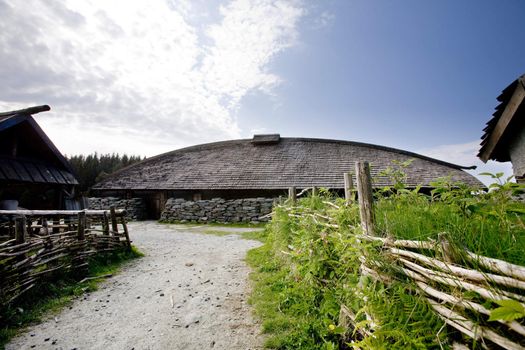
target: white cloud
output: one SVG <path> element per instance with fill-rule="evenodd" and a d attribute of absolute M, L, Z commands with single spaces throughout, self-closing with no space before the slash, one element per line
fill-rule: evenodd
<path fill-rule="evenodd" d="M 243 97 L 253 91 L 270 92 L 281 79 L 268 70 L 268 65 L 275 56 L 296 42 L 298 21 L 304 13 L 299 3 L 292 0 L 233 0 L 220 8 L 218 23 L 194 23 L 203 2 L 162 0 L 150 1 L 96 0 L 88 1 L 0 0 L 0 12 L 4 18 L 0 23 L 0 73 L 4 91 L 0 95 L 0 109 L 5 110 L 45 103 L 51 104 L 52 111 L 38 116 L 39 122 L 63 152 L 69 153 L 97 151 L 109 152 L 126 146 L 125 152 L 151 155 L 158 151 L 206 141 L 239 137 L 236 113 Z M 208 1 L 207 7 L 216 6 L 215 1 Z"/>
<path fill-rule="evenodd" d="M 328 11 L 322 11 L 320 15 L 315 18 L 313 22 L 314 26 L 314 28 L 319 29 L 325 28 L 330 26 L 333 24 L 335 20 L 335 16 L 332 12 Z"/>
<path fill-rule="evenodd" d="M 489 176 L 481 176 L 480 173 L 486 172 L 494 174 L 499 172 L 503 172 L 505 178 L 513 174 L 512 167 L 510 162 L 503 163 L 491 161 L 484 163 L 476 156 L 480 147 L 479 142 L 481 141 L 477 140 L 468 143 L 447 145 L 442 145 L 431 148 L 419 150 L 418 153 L 434 158 L 455 164 L 466 166 L 476 165 L 478 167 L 474 170 L 468 170 L 469 173 L 475 176 L 487 185 L 493 182 Z"/>

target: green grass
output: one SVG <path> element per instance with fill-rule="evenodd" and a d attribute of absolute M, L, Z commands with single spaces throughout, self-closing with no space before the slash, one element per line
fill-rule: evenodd
<path fill-rule="evenodd" d="M 101 279 L 94 279 L 81 283 L 70 274 L 57 275 L 54 281 L 34 288 L 23 295 L 11 305 L 7 306 L 2 306 L 0 317 L 1 324 L 0 333 L 0 349 L 4 349 L 9 340 L 31 324 L 41 321 L 43 317 L 58 312 L 71 303 L 75 298 L 80 296 L 87 292 L 95 291 Z M 94 277 L 117 273 L 120 267 L 129 260 L 138 258 L 144 256 L 136 247 L 132 246 L 132 250 L 99 255 L 90 260 L 88 268 L 88 277 Z"/>
<path fill-rule="evenodd" d="M 248 251 L 247 262 L 255 271 L 250 275 L 254 284 L 252 293 L 249 302 L 255 307 L 255 313 L 262 321 L 262 332 L 266 334 L 265 347 L 273 349 L 312 349 L 330 340 L 337 342 L 337 334 L 331 331 L 329 327 L 334 321 L 322 317 L 327 305 L 317 305 L 316 296 L 306 286 L 296 283 L 290 276 L 289 266 L 279 263 L 270 250 L 268 245 Z"/>
<path fill-rule="evenodd" d="M 250 300 L 262 322 L 263 330 L 267 337 L 265 347 L 275 349 L 348 349 L 350 339 L 363 349 L 449 349 L 451 340 L 459 335 L 449 331 L 418 292 L 413 283 L 398 273 L 395 267 L 380 254 L 377 245 L 358 241 L 355 235 L 361 233 L 359 222 L 359 207 L 355 204 L 346 207 L 342 198 L 336 198 L 327 191 L 320 191 L 320 197 L 300 199 L 294 209 L 275 208 L 272 222 L 267 226 L 265 245 L 248 252 L 247 261 L 253 269 L 251 276 L 254 285 Z M 462 259 L 461 252 L 467 249 L 479 254 L 525 266 L 525 204 L 511 199 L 511 195 L 522 188 L 515 184 L 499 183 L 491 193 L 478 194 L 465 186 L 440 183 L 431 195 L 426 195 L 400 187 L 386 189 L 376 197 L 377 234 L 383 236 L 389 235 L 399 239 L 425 240 L 438 238 L 438 234 L 443 234 Z M 346 305 L 357 317 L 357 329 L 367 329 L 368 323 L 364 314 L 372 314 L 375 322 L 374 337 L 362 337 L 351 331 L 342 337 L 344 330 L 338 327 L 340 305 Z M 359 270 L 362 256 L 382 264 L 383 273 L 390 275 L 393 281 L 387 285 L 361 276 Z M 320 225 L 321 218 L 313 219 L 312 214 L 333 218 L 330 223 L 337 224 L 339 228 Z M 289 210 L 293 210 L 299 217 L 288 216 Z M 339 208 L 327 205 L 323 201 L 335 203 Z"/>

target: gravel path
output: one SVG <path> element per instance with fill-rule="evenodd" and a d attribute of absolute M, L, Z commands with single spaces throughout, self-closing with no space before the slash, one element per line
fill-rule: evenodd
<path fill-rule="evenodd" d="M 102 283 L 98 291 L 87 294 L 75 301 L 69 308 L 38 325 L 31 327 L 8 345 L 7 349 L 209 349 L 260 349 L 262 342 L 258 327 L 251 315 L 251 310 L 247 303 L 249 269 L 243 261 L 247 251 L 260 245 L 258 241 L 245 240 L 236 235 L 218 236 L 197 233 L 204 230 L 217 230 L 217 227 L 162 225 L 152 222 L 130 223 L 130 233 L 134 244 L 147 255 L 125 266 L 119 274 Z M 248 229 L 227 228 L 233 233 Z"/>

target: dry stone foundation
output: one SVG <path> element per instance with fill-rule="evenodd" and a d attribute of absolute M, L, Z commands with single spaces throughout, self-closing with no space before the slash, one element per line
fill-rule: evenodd
<path fill-rule="evenodd" d="M 140 198 L 123 199 L 116 197 L 88 197 L 89 205 L 89 209 L 100 210 L 106 210 L 110 208 L 110 206 L 115 206 L 116 209 L 126 209 L 126 219 L 133 221 L 142 220 L 146 219 L 146 208 L 144 200 Z"/>
<path fill-rule="evenodd" d="M 272 211 L 274 199 L 268 198 L 255 198 L 228 200 L 217 198 L 209 200 L 187 201 L 180 198 L 169 198 L 165 205 L 165 208 L 161 215 L 161 221 L 170 222 L 217 222 L 221 223 L 232 222 L 257 223 L 263 221 L 269 221 L 269 217 L 263 217 Z"/>

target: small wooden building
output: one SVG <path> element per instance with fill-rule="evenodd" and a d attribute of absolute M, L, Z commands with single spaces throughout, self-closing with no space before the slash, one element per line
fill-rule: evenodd
<path fill-rule="evenodd" d="M 0 113 L 0 209 L 15 209 L 19 207 L 30 209 L 79 209 L 79 204 L 75 197 L 75 193 L 78 183 L 68 162 L 51 141 L 33 118 L 32 115 L 41 112 L 50 110 L 50 106 L 44 105 L 15 111 Z"/>
<path fill-rule="evenodd" d="M 500 103 L 496 108 L 492 118 L 487 122 L 482 139 L 481 146 L 478 156 L 484 163 L 490 160 L 502 162 L 512 161 L 514 176 L 518 182 L 525 182 L 525 73 L 505 88 L 497 99 Z"/>

